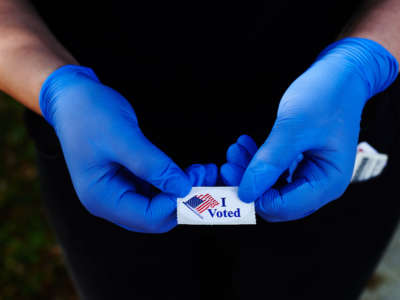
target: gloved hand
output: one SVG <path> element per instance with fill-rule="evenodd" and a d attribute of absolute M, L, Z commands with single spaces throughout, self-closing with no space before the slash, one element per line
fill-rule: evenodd
<path fill-rule="evenodd" d="M 256 201 L 256 211 L 265 219 L 272 222 L 293 220 L 305 217 L 329 202 L 341 196 L 349 184 L 352 174 L 358 140 L 362 110 L 367 100 L 387 87 L 394 81 L 398 72 L 398 62 L 389 52 L 376 42 L 361 38 L 345 38 L 330 45 L 321 53 L 311 67 L 291 84 L 280 101 L 276 120 L 267 140 L 258 150 L 252 140 L 247 136 L 241 138 L 229 148 L 227 155 L 228 163 L 222 166 L 221 175 L 226 184 L 233 185 L 240 184 L 238 193 L 241 200 L 248 202 Z M 285 185 L 273 186 L 283 173 L 290 169 L 294 172 Z"/>
<path fill-rule="evenodd" d="M 79 66 L 67 65 L 56 70 L 47 78 L 42 87 L 39 98 L 41 110 L 45 118 L 53 127 L 59 139 L 73 184 L 79 198 L 88 211 L 94 215 L 105 219 L 132 231 L 157 233 L 168 231 L 176 225 L 176 197 L 187 195 L 193 185 L 214 185 L 217 177 L 217 169 L 215 165 L 195 165 L 188 169 L 186 174 L 165 154 L 150 142 L 141 132 L 134 110 L 126 99 L 116 91 L 102 84 L 91 69 Z M 163 192 L 155 196 L 151 190 L 151 184 Z"/>

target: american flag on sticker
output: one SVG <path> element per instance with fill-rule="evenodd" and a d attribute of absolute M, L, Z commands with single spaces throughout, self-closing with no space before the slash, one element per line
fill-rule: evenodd
<path fill-rule="evenodd" d="M 211 195 L 207 193 L 207 194 L 196 195 L 185 202 L 182 202 L 199 217 L 203 219 L 204 218 L 200 215 L 209 208 L 213 208 L 218 205 L 219 205 L 219 202 L 214 199 Z"/>

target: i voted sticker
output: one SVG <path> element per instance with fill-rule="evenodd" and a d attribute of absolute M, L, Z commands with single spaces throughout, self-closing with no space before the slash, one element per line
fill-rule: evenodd
<path fill-rule="evenodd" d="M 239 187 L 193 187 L 191 191 L 186 197 L 177 199 L 177 218 L 178 224 L 201 225 L 209 225 L 256 224 L 255 210 L 254 203 L 245 203 L 240 200 L 237 193 Z"/>

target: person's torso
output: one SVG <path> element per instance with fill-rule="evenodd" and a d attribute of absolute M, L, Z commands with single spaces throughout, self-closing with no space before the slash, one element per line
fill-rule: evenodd
<path fill-rule="evenodd" d="M 176 134 L 186 137 L 188 130 L 198 137 L 212 134 L 221 137 L 229 133 L 228 139 L 233 141 L 231 135 L 246 133 L 266 136 L 275 116 L 280 97 L 290 83 L 308 67 L 323 48 L 335 40 L 362 0 L 308 1 L 282 0 L 278 1 L 250 0 L 231 1 L 219 0 L 185 1 L 181 0 L 161 1 L 92 1 L 76 0 L 60 1 L 32 0 L 39 12 L 58 39 L 74 56 L 83 65 L 93 68 L 103 82 L 120 91 L 132 104 L 144 128 L 156 127 L 162 144 L 163 137 L 171 127 L 176 128 Z"/>
<path fill-rule="evenodd" d="M 279 95 L 292 79 L 307 68 L 321 50 L 336 38 L 338 34 L 354 12 L 359 1 L 340 0 L 334 1 L 299 1 L 289 0 L 271 1 L 257 0 L 253 1 L 243 0 L 235 1 L 221 0 L 185 1 L 181 0 L 163 1 L 88 1 L 80 0 L 56 1 L 34 0 L 34 3 L 52 31 L 62 43 L 82 64 L 93 68 L 105 82 L 129 81 L 139 85 L 144 82 L 156 86 L 171 86 L 175 89 L 186 91 L 186 84 L 197 86 L 198 90 L 212 84 L 216 90 L 221 83 L 221 91 L 226 91 L 227 85 L 233 90 L 251 81 L 261 81 L 265 83 L 265 89 L 277 90 L 268 95 Z"/>

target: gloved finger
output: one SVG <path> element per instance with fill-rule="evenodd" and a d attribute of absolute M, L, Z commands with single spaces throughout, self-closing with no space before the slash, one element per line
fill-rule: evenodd
<path fill-rule="evenodd" d="M 164 216 L 156 222 L 151 223 L 151 220 L 149 220 L 148 224 L 144 224 L 139 228 L 134 228 L 112 221 L 110 221 L 121 227 L 130 231 L 145 233 L 164 233 L 169 231 L 177 226 L 177 221 L 176 210 L 174 210 L 168 216 Z M 151 199 L 150 203 L 155 202 L 150 209 L 157 211 L 158 209 L 154 207 L 156 203 L 161 203 L 164 201 L 172 201 L 170 200 L 176 201 L 176 198 L 171 195 L 163 193 L 161 193 Z"/>
<path fill-rule="evenodd" d="M 254 140 L 249 136 L 245 134 L 243 135 L 241 135 L 237 140 L 237 144 L 238 144 L 246 148 L 246 149 L 250 155 L 251 156 L 252 156 L 257 152 L 258 148 Z"/>
<path fill-rule="evenodd" d="M 291 164 L 301 152 L 296 148 L 296 144 L 292 136 L 292 130 L 285 128 L 280 128 L 276 127 L 272 131 L 265 143 L 261 146 L 252 159 L 244 174 L 238 190 L 239 198 L 245 202 L 250 202 L 254 201 L 275 184 L 275 183 L 281 175 Z"/>
<path fill-rule="evenodd" d="M 214 164 L 204 164 L 206 165 L 198 164 L 194 164 L 190 166 L 185 170 L 185 171 L 188 175 L 193 186 L 211 186 L 215 185 L 217 178 L 218 173 L 218 169 L 216 165 Z"/>
<path fill-rule="evenodd" d="M 272 188 L 266 191 L 256 202 L 256 211 L 265 219 L 271 222 L 289 221 L 304 218 L 317 210 L 329 202 L 339 197 L 344 191 L 348 184 L 338 169 L 324 159 L 320 160 L 316 158 L 306 160 L 301 162 L 293 178 L 293 182 L 286 185 L 278 189 Z"/>
<path fill-rule="evenodd" d="M 267 221 L 272 222 L 280 222 L 300 219 L 309 215 L 321 207 L 322 205 L 318 200 L 319 196 L 314 189 L 312 185 L 304 178 L 295 181 L 282 188 L 277 189 L 272 188 L 265 192 L 260 198 L 255 201 L 256 212 Z M 295 202 L 295 197 L 300 195 L 309 197 L 302 197 Z"/>
<path fill-rule="evenodd" d="M 245 147 L 237 143 L 235 143 L 230 146 L 227 151 L 226 157 L 228 162 L 232 164 L 235 164 L 243 168 L 247 167 L 252 157 Z"/>
<path fill-rule="evenodd" d="M 247 167 L 251 159 L 257 150 L 257 146 L 254 141 L 249 135 L 243 135 L 238 138 L 236 143 L 233 144 L 228 148 L 226 157 L 228 162 L 232 163 L 245 168 Z"/>
<path fill-rule="evenodd" d="M 142 195 L 137 193 L 131 177 L 126 169 L 121 167 L 111 170 L 104 175 L 98 178 L 92 188 L 86 193 L 84 198 L 81 199 L 86 208 L 94 215 L 123 226 L 137 232 L 151 232 L 155 233 L 168 231 L 172 228 L 174 223 L 172 221 L 176 208 L 176 198 L 170 194 L 162 193 L 156 196 L 151 199 Z"/>
<path fill-rule="evenodd" d="M 206 170 L 206 174 L 205 179 L 203 183 L 203 186 L 215 186 L 216 183 L 218 178 L 218 167 L 214 164 L 210 163 L 212 164 L 205 164 L 204 166 Z"/>
<path fill-rule="evenodd" d="M 116 143 L 113 150 L 113 159 L 120 164 L 128 168 L 136 176 L 150 183 L 164 192 L 172 194 L 181 197 L 185 196 L 191 191 L 191 185 L 188 177 L 168 156 L 149 141 L 138 128 L 130 127 L 126 129 L 123 136 L 115 137 Z"/>
<path fill-rule="evenodd" d="M 149 221 L 143 220 L 142 227 L 130 227 L 133 225 L 122 224 L 120 220 L 116 221 L 112 220 L 113 222 L 122 227 L 129 230 L 138 232 L 155 233 L 162 233 L 170 230 L 176 226 L 176 211 L 169 210 L 170 214 L 166 216 L 165 209 L 166 204 L 170 204 L 172 201 L 176 203 L 176 198 L 170 195 L 163 193 L 161 193 L 151 199 L 149 203 L 150 204 L 148 213 L 151 213 L 152 218 L 147 218 Z M 215 164 L 208 164 L 204 165 L 198 164 L 194 164 L 187 168 L 186 171 L 193 185 L 205 186 L 214 185 L 217 178 L 217 168 Z"/>
<path fill-rule="evenodd" d="M 200 164 L 192 164 L 188 168 L 187 167 L 185 171 L 189 178 L 192 185 L 193 186 L 201 186 L 201 185 L 205 180 L 206 174 L 206 170 L 204 166 Z"/>
<path fill-rule="evenodd" d="M 286 179 L 289 183 L 292 182 L 292 177 L 298 165 L 302 160 L 304 157 L 302 153 L 300 153 L 294 161 L 293 161 L 288 170 L 288 177 Z"/>
<path fill-rule="evenodd" d="M 221 177 L 225 185 L 230 186 L 237 186 L 239 185 L 243 175 L 245 171 L 245 169 L 234 164 L 228 163 L 224 163 L 226 164 L 222 165 L 220 171 Z"/>

